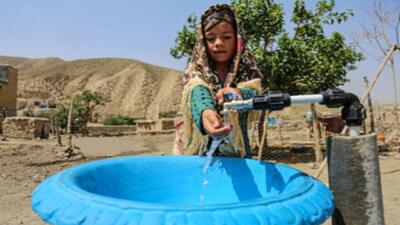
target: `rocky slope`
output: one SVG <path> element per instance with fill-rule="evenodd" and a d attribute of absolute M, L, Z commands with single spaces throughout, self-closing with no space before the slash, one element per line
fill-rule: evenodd
<path fill-rule="evenodd" d="M 119 114 L 128 115 L 140 118 L 155 118 L 159 114 L 163 115 L 172 114 L 179 110 L 180 100 L 182 90 L 180 84 L 180 80 L 182 72 L 175 70 L 160 67 L 144 63 L 136 60 L 112 58 L 104 58 L 67 61 L 57 58 L 48 58 L 36 59 L 0 56 L 0 64 L 9 64 L 19 70 L 18 95 L 19 106 L 21 107 L 32 104 L 35 101 L 43 101 L 50 100 L 61 101 L 69 98 L 80 89 L 83 88 L 95 91 L 99 91 L 110 97 L 111 101 L 98 110 L 102 116 L 109 114 Z"/>

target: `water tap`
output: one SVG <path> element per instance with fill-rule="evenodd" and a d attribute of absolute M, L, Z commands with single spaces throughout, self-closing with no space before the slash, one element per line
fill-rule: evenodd
<path fill-rule="evenodd" d="M 230 127 L 229 119 L 230 121 L 230 114 L 231 110 L 248 110 L 253 109 L 253 103 L 251 99 L 249 100 L 243 100 L 239 95 L 232 93 L 228 93 L 224 95 L 224 101 L 223 108 L 221 112 L 221 114 L 223 118 L 224 126 Z"/>
<path fill-rule="evenodd" d="M 229 127 L 231 126 L 230 121 L 230 113 L 233 108 L 231 107 L 232 103 L 242 101 L 240 96 L 233 93 L 228 93 L 224 95 L 224 102 L 222 110 L 220 112 L 223 121 L 224 127 Z M 214 138 L 214 143 L 215 141 L 216 145 L 220 145 L 218 144 L 223 141 L 228 142 L 227 135 L 223 135 L 225 136 L 222 136 Z"/>
<path fill-rule="evenodd" d="M 223 109 L 221 112 L 221 114 L 223 118 L 224 126 L 229 127 L 230 125 L 229 121 L 230 119 L 230 110 L 234 109 L 231 106 L 233 102 L 237 102 L 242 101 L 241 96 L 238 95 L 233 93 L 228 93 L 224 95 L 224 100 Z"/>

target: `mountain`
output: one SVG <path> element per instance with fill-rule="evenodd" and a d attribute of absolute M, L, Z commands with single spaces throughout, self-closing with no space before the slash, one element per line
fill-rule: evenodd
<path fill-rule="evenodd" d="M 103 116 L 110 114 L 114 114 L 129 115 L 138 118 L 156 118 L 157 114 L 162 115 L 173 115 L 179 110 L 182 91 L 180 83 L 182 72 L 145 63 L 136 60 L 113 58 L 100 58 L 65 61 L 59 58 L 46 58 L 36 59 L 17 57 L 0 56 L 0 64 L 8 64 L 18 69 L 19 73 L 18 90 L 18 103 L 20 108 L 33 104 L 34 101 L 41 101 L 52 100 L 57 102 L 68 99 L 81 88 L 102 92 L 112 100 L 103 107 L 99 107 L 98 112 Z"/>

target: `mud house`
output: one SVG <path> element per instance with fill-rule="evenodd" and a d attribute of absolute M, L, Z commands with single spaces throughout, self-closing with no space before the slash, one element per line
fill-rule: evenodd
<path fill-rule="evenodd" d="M 0 120 L 3 121 L 5 116 L 15 116 L 17 111 L 17 89 L 18 73 L 17 69 L 14 68 L 8 65 L 0 65 Z"/>
<path fill-rule="evenodd" d="M 16 115 L 17 107 L 17 89 L 18 73 L 17 69 L 7 65 L 0 65 L 0 103 L 1 117 L 8 116 L 14 116 Z"/>

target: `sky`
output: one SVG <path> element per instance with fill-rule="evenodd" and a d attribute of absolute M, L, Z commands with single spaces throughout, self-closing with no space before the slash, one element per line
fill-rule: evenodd
<path fill-rule="evenodd" d="M 211 5 L 218 3 L 227 3 L 231 1 L 191 0 L 148 0 L 144 1 L 130 0 L 37 0 L 33 1 L 19 0 L 0 0 L 0 55 L 26 57 L 33 58 L 58 57 L 67 60 L 108 57 L 136 59 L 148 63 L 165 67 L 183 70 L 186 64 L 186 59 L 175 60 L 169 53 L 169 49 L 174 46 L 174 42 L 178 32 L 185 23 L 188 16 L 193 13 L 198 16 Z M 372 8 L 373 0 L 336 0 L 335 10 L 340 11 L 352 9 L 355 16 L 345 23 L 327 28 L 328 34 L 334 31 L 338 31 L 344 34 L 348 43 L 352 42 L 355 36 L 363 34 L 362 26 L 369 26 L 372 22 L 368 13 Z M 362 96 L 365 90 L 365 86 L 362 77 L 367 76 L 370 81 L 381 63 L 365 54 L 366 59 L 357 64 L 357 69 L 348 73 L 349 82 L 342 87 L 346 91 Z M 377 83 L 372 93 L 373 100 L 383 103 L 394 103 L 393 78 L 390 70 L 386 68 Z M 274 0 L 285 7 L 285 18 L 289 25 L 285 28 L 289 30 L 294 27 L 289 22 L 294 0 Z M 379 51 L 370 43 L 363 41 L 362 43 L 365 49 L 377 57 L 383 58 Z M 384 0 L 385 8 L 393 9 L 400 4 L 395 0 Z M 400 74 L 400 50 L 395 58 L 398 72 Z M 316 0 L 307 0 L 307 4 L 312 7 Z M 397 84 L 400 85 L 400 79 L 397 75 Z"/>

